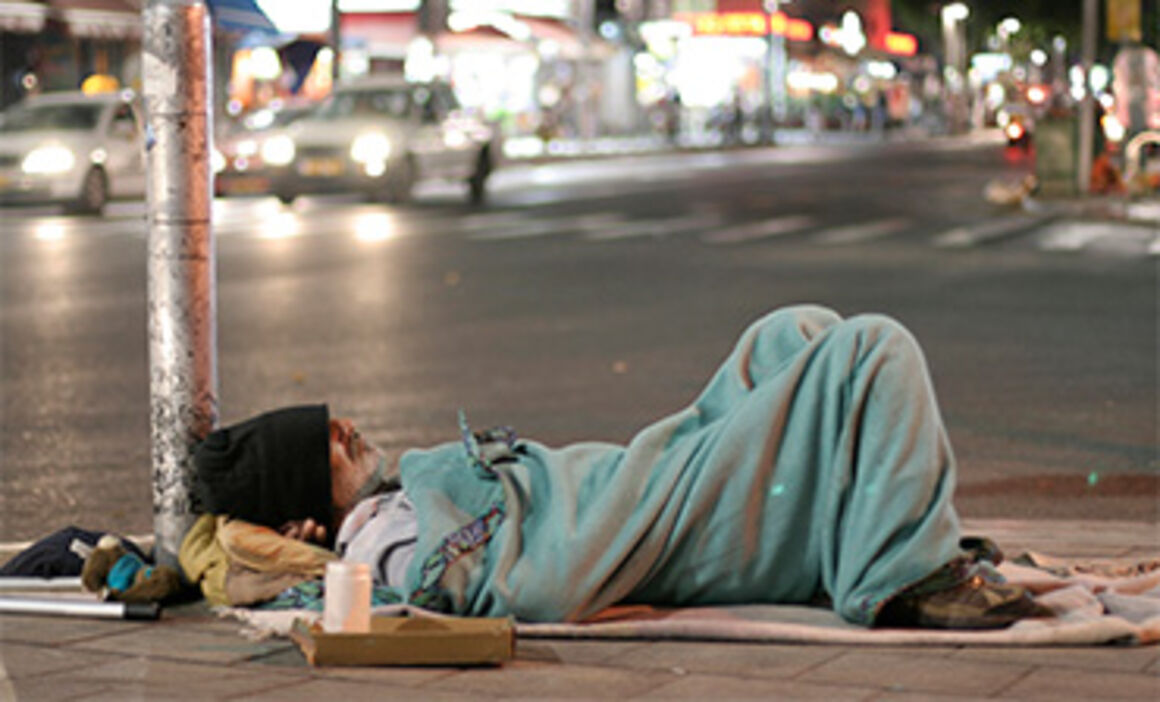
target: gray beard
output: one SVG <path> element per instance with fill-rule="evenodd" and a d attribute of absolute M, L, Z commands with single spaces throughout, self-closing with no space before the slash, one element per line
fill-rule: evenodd
<path fill-rule="evenodd" d="M 375 468 L 372 473 L 358 490 L 352 504 L 357 504 L 364 499 L 388 487 L 384 479 L 386 461 L 386 457 L 379 451 L 379 457 Z"/>

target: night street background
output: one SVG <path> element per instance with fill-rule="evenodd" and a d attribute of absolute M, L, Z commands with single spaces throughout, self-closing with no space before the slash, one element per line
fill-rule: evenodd
<path fill-rule="evenodd" d="M 487 207 L 470 208 L 459 186 L 427 186 L 407 207 L 365 204 L 354 198 L 303 198 L 287 209 L 269 197 L 216 202 L 219 396 L 222 424 L 287 403 L 329 401 L 332 415 L 350 416 L 393 457 L 406 448 L 457 439 L 456 411 L 462 408 L 477 428 L 503 423 L 549 444 L 585 439 L 626 440 L 639 427 L 690 402 L 748 322 L 777 306 L 805 302 L 827 305 L 846 315 L 874 311 L 898 317 L 924 344 L 959 463 L 958 505 L 966 516 L 1158 520 L 1157 394 L 1157 230 L 1146 226 L 1087 221 L 988 205 L 981 192 L 993 178 L 1017 178 L 1030 167 L 990 140 L 959 140 L 838 146 L 806 145 L 507 167 L 496 176 Z M 51 210 L 4 210 L 0 232 L 0 541 L 33 539 L 68 524 L 140 535 L 151 531 L 144 207 L 141 203 L 117 203 L 104 218 L 61 217 Z"/>

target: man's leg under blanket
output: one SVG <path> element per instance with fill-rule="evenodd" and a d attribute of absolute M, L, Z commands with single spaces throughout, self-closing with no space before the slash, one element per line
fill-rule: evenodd
<path fill-rule="evenodd" d="M 921 351 L 911 334 L 890 318 L 870 314 L 845 320 L 820 307 L 795 307 L 777 311 L 752 324 L 695 404 L 701 427 L 670 445 L 657 468 L 678 460 L 689 480 L 677 494 L 687 507 L 670 525 L 669 549 L 656 573 L 630 599 L 641 601 L 702 602 L 807 601 L 823 590 L 844 618 L 868 626 L 886 599 L 960 555 L 958 520 L 953 509 L 954 462 Z"/>

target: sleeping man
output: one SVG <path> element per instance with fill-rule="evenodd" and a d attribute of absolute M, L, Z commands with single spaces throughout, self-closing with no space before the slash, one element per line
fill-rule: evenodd
<path fill-rule="evenodd" d="M 1020 588 L 1002 583 L 983 559 L 998 560 L 985 540 L 963 540 L 953 504 L 954 461 L 921 350 L 909 331 L 885 316 L 865 315 L 845 319 L 819 306 L 797 306 L 773 312 L 751 324 L 693 404 L 640 430 L 626 446 L 588 441 L 554 449 L 503 429 L 472 433 L 461 416 L 460 440 L 406 452 L 394 467 L 346 419 L 331 419 L 324 404 L 276 410 L 210 434 L 195 450 L 198 491 L 208 511 L 279 529 L 286 535 L 332 545 L 343 558 L 369 563 L 377 584 L 388 586 L 411 604 L 464 615 L 514 617 L 526 621 L 579 621 L 615 604 L 641 603 L 662 606 L 756 603 L 826 603 L 847 621 L 867 626 L 1002 628 L 1023 617 L 1049 615 Z"/>

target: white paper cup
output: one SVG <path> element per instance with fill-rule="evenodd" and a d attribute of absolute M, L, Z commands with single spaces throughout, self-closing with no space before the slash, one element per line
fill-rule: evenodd
<path fill-rule="evenodd" d="M 324 583 L 325 587 L 323 621 L 324 632 L 367 633 L 370 629 L 371 579 L 369 565 L 343 561 L 333 561 L 327 564 Z"/>

